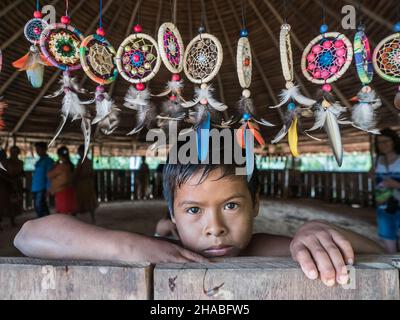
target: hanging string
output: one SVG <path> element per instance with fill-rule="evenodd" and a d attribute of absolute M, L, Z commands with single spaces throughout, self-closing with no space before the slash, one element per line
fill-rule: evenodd
<path fill-rule="evenodd" d="M 68 18 L 69 4 L 69 0 L 67 0 L 65 1 L 66 7 L 65 16 L 67 16 Z"/>
<path fill-rule="evenodd" d="M 39 11 L 40 9 L 40 2 L 41 1 L 37 0 L 36 5 L 36 11 Z"/>
<path fill-rule="evenodd" d="M 287 21 L 287 0 L 284 0 L 284 22 L 286 25 Z"/>
<path fill-rule="evenodd" d="M 205 1 L 203 0 L 201 0 L 201 21 L 199 30 L 201 34 L 202 33 L 205 31 Z"/>
<path fill-rule="evenodd" d="M 363 26 L 363 13 L 362 9 L 363 5 L 363 0 L 358 0 L 358 12 L 359 22 L 359 26 Z"/>
<path fill-rule="evenodd" d="M 103 28 L 103 0 L 100 0 L 100 18 L 99 27 L 102 28 Z"/>
<path fill-rule="evenodd" d="M 322 24 L 325 25 L 326 25 L 326 4 L 325 0 L 322 0 Z"/>
<path fill-rule="evenodd" d="M 246 8 L 244 0 L 242 0 L 241 4 L 242 14 L 242 25 L 243 29 L 246 29 Z"/>

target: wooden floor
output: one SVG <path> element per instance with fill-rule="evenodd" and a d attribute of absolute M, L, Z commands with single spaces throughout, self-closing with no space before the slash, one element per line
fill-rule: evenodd
<path fill-rule="evenodd" d="M 307 221 L 315 219 L 322 219 L 360 233 L 375 240 L 377 239 L 376 232 L 375 213 L 373 209 L 356 209 L 342 205 L 328 204 L 315 200 L 263 200 L 260 213 L 255 222 L 254 232 L 263 232 L 291 236 L 300 225 Z M 167 211 L 167 206 L 163 200 L 150 200 L 147 201 L 121 202 L 102 204 L 96 213 L 97 223 L 101 227 L 150 235 L 154 233 L 156 223 Z M 12 242 L 21 225 L 27 220 L 35 218 L 34 213 L 27 213 L 17 218 L 18 228 L 12 228 L 8 225 L 8 221 L 3 221 L 4 230 L 0 232 L 0 256 L 7 257 L 22 256 L 13 246 Z M 89 222 L 91 218 L 87 215 L 79 215 L 79 219 Z"/>

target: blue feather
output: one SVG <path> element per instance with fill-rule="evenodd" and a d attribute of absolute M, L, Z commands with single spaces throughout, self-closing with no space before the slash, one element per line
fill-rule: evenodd
<path fill-rule="evenodd" d="M 254 168 L 254 139 L 252 139 L 252 135 L 247 133 L 251 131 L 246 128 L 246 130 L 244 130 L 244 141 L 245 145 L 246 163 L 246 169 L 247 179 L 249 182 L 253 174 Z"/>
<path fill-rule="evenodd" d="M 211 124 L 211 117 L 209 112 L 207 112 L 207 116 L 205 120 L 201 123 L 197 130 L 197 142 L 198 156 L 200 161 L 202 162 L 206 160 L 208 155 L 209 144 L 209 140 Z"/>
<path fill-rule="evenodd" d="M 44 66 L 40 64 L 36 64 L 38 65 L 34 68 L 26 71 L 28 79 L 33 87 L 35 88 L 39 88 L 41 87 L 43 83 L 44 71 Z"/>

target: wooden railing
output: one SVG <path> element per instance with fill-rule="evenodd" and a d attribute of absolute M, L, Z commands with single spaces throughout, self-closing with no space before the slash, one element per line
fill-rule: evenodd
<path fill-rule="evenodd" d="M 270 170 L 266 171 L 260 171 L 261 195 L 265 198 L 298 198 L 319 199 L 328 202 L 362 206 L 363 207 L 374 206 L 374 188 L 372 179 L 367 172 L 348 172 L 344 173 L 336 172 L 302 172 L 291 170 Z M 95 172 L 95 184 L 99 202 L 106 202 L 124 200 L 132 200 L 137 199 L 137 183 L 134 170 L 100 170 Z M 161 176 L 153 170 L 150 178 L 149 191 L 155 198 L 162 197 Z M 29 191 L 31 183 L 31 173 L 28 172 L 24 180 L 24 186 L 26 190 L 24 194 L 24 206 L 25 210 L 29 210 L 33 208 L 33 201 L 31 193 Z"/>
<path fill-rule="evenodd" d="M 399 256 L 358 256 L 354 267 L 349 267 L 349 284 L 332 287 L 325 287 L 320 280 L 308 280 L 297 264 L 291 258 L 225 258 L 213 263 L 158 264 L 154 266 L 148 263 L 130 264 L 99 262 L 47 261 L 18 258 L 0 258 L 0 300 L 7 299 L 15 300 L 26 299 L 74 299 L 78 300 L 87 299 L 162 300 L 287 300 L 296 299 L 325 300 L 399 300 Z"/>

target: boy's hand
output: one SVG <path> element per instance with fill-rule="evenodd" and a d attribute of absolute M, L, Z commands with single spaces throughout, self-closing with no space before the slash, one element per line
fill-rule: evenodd
<path fill-rule="evenodd" d="M 352 265 L 354 261 L 354 252 L 351 244 L 335 227 L 323 222 L 310 222 L 302 226 L 297 232 L 290 245 L 290 249 L 293 259 L 299 263 L 303 271 L 307 277 L 314 280 L 319 276 L 325 285 L 329 286 L 333 286 L 336 282 L 340 284 L 346 284 L 349 279 L 346 265 Z"/>
<path fill-rule="evenodd" d="M 167 241 L 156 239 L 148 238 L 142 241 L 144 243 L 139 245 L 139 253 L 141 261 L 146 261 L 152 263 L 178 263 L 195 262 L 202 263 L 209 262 L 208 259 L 200 255 L 189 250 L 185 249 L 178 245 L 171 243 Z M 137 249 L 134 249 L 135 252 Z"/>

